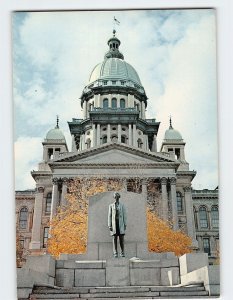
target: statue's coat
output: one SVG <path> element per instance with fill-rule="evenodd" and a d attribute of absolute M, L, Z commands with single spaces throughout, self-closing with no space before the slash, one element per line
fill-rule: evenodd
<path fill-rule="evenodd" d="M 116 210 L 115 203 L 113 203 L 109 205 L 108 218 L 108 227 L 113 229 L 110 232 L 111 236 L 112 235 L 116 234 L 116 221 L 115 223 Z M 119 226 L 120 234 L 125 234 L 125 230 L 127 223 L 127 218 L 125 206 L 120 201 L 119 204 Z"/>

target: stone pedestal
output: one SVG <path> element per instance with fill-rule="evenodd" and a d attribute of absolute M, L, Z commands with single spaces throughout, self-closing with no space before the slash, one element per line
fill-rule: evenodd
<path fill-rule="evenodd" d="M 106 261 L 106 286 L 129 286 L 130 284 L 129 260 L 125 258 L 118 259 L 114 259 L 114 258 Z"/>

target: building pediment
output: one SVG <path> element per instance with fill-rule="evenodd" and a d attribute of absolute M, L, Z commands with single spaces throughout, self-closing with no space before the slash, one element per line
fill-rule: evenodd
<path fill-rule="evenodd" d="M 112 143 L 99 146 L 100 147 L 92 148 L 87 150 L 64 154 L 51 162 L 50 165 L 53 166 L 63 164 L 92 164 L 117 164 L 143 164 L 150 165 L 155 163 L 179 165 L 176 160 L 174 160 L 164 154 L 152 152 L 144 151 L 140 149 L 123 144 Z"/>

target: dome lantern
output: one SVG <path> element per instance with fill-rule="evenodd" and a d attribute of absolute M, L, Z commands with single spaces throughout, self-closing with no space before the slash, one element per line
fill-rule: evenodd
<path fill-rule="evenodd" d="M 118 58 L 124 60 L 124 58 L 123 54 L 119 51 L 119 47 L 121 43 L 119 39 L 115 36 L 116 32 L 115 28 L 113 31 L 113 37 L 111 37 L 108 41 L 109 51 L 106 53 L 104 58 L 106 59 L 111 58 Z"/>

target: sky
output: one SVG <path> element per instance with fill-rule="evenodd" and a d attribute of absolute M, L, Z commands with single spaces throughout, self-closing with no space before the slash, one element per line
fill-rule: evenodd
<path fill-rule="evenodd" d="M 56 114 L 60 119 L 60 127 L 65 134 L 69 149 L 71 145 L 71 139 L 67 122 L 74 118 L 82 118 L 82 112 L 79 99 L 93 69 L 95 65 L 103 61 L 104 55 L 108 49 L 107 41 L 112 35 L 114 15 L 120 22 L 120 26 L 116 26 L 117 36 L 121 41 L 120 51 L 124 54 L 125 60 L 135 68 L 140 78 L 148 97 L 147 118 L 154 118 L 161 123 L 158 135 L 158 150 L 160 148 L 165 132 L 169 125 L 169 116 L 172 116 L 173 127 L 180 132 L 186 144 L 185 149 L 186 159 L 190 164 L 190 170 L 196 170 L 197 174 L 193 182 L 193 188 L 198 189 L 208 188 L 213 190 L 218 184 L 217 86 L 216 63 L 216 44 L 215 11 L 211 9 L 196 9 L 194 10 L 168 10 L 84 12 L 33 12 L 29 13 L 17 12 L 13 14 L 12 22 L 13 34 L 13 79 L 15 146 L 15 189 L 20 190 L 35 188 L 35 183 L 30 174 L 30 170 L 36 170 L 38 162 L 42 160 L 42 142 L 46 135 L 47 131 L 56 126 Z"/>

